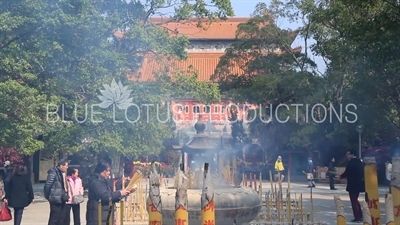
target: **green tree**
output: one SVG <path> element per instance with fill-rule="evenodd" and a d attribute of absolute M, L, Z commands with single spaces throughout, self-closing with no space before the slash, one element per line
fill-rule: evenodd
<path fill-rule="evenodd" d="M 214 0 L 212 9 L 202 1 L 145 1 L 110 1 L 106 0 L 96 1 L 83 0 L 69 1 L 62 0 L 52 1 L 34 1 L 30 0 L 18 1 L 5 0 L 1 2 L 0 13 L 0 75 L 0 91 L 6 104 L 2 103 L 1 112 L 0 145 L 15 148 L 23 153 L 28 154 L 46 147 L 52 147 L 59 151 L 75 151 L 83 149 L 88 143 L 96 152 L 118 152 L 130 155 L 148 154 L 160 150 L 162 139 L 170 135 L 168 124 L 161 125 L 154 121 L 148 122 L 143 118 L 134 124 L 123 123 L 117 124 L 112 122 L 113 111 L 102 109 L 102 115 L 97 119 L 105 121 L 101 124 L 88 121 L 84 123 L 49 122 L 46 117 L 46 105 L 53 104 L 59 106 L 59 113 L 64 103 L 64 118 L 69 121 L 84 120 L 86 111 L 84 105 L 91 105 L 99 103 L 97 96 L 103 84 L 109 84 L 113 78 L 125 84 L 128 83 L 126 76 L 128 70 L 137 71 L 144 55 L 150 51 L 185 58 L 185 51 L 188 41 L 186 37 L 177 37 L 170 35 L 165 29 L 148 22 L 149 17 L 159 14 L 159 10 L 174 6 L 176 12 L 171 19 L 180 20 L 192 17 L 213 19 L 219 17 L 233 16 L 233 12 L 229 0 Z M 148 84 L 132 84 L 133 102 L 137 104 L 165 102 L 168 96 L 178 90 L 159 82 Z M 125 111 L 119 111 L 116 115 L 122 117 Z M 115 35 L 116 31 L 123 32 L 123 36 Z M 147 108 L 141 108 L 141 113 L 145 112 Z M 205 93 L 203 89 L 195 93 Z M 181 78 L 191 82 L 190 78 Z M 90 143 L 81 141 L 90 139 Z M 209 87 L 202 83 L 203 88 Z"/>
<path fill-rule="evenodd" d="M 275 126 L 270 126 L 270 131 L 284 133 L 291 131 L 290 138 L 283 139 L 292 145 L 303 146 L 311 146 L 316 149 L 321 148 L 343 150 L 354 148 L 358 145 L 356 127 L 358 122 L 364 124 L 363 139 L 363 145 L 387 145 L 395 140 L 399 133 L 399 120 L 398 95 L 399 79 L 396 75 L 399 57 L 398 53 L 399 45 L 396 39 L 399 31 L 395 28 L 399 21 L 399 9 L 397 1 L 379 1 L 371 2 L 355 1 L 351 2 L 343 1 L 321 1 L 317 2 L 308 0 L 290 1 L 272 1 L 267 10 L 277 20 L 284 18 L 302 24 L 299 30 L 299 34 L 305 41 L 304 47 L 311 49 L 313 54 L 322 57 L 328 69 L 323 73 L 317 72 L 312 67 L 307 69 L 313 75 L 316 82 L 309 88 L 302 88 L 304 95 L 296 91 L 294 95 L 295 102 L 304 101 L 310 103 L 317 102 L 329 107 L 339 108 L 351 104 L 357 105 L 357 123 L 339 122 L 337 121 L 327 123 L 308 125 L 298 123 L 298 129 L 295 133 L 292 126 L 288 126 L 286 130 L 277 130 Z M 277 99 L 281 102 L 288 102 L 284 99 L 267 95 L 270 93 L 280 93 L 275 90 L 282 90 L 280 81 L 284 79 L 274 79 L 264 92 L 257 92 L 269 100 Z M 292 83 L 301 84 L 303 79 L 286 76 Z M 256 11 L 260 15 L 266 8 L 260 4 Z M 248 36 L 254 40 L 252 33 L 248 31 Z M 305 70 L 298 66 L 296 72 Z M 314 40 L 312 44 L 307 44 L 310 39 Z M 303 58 L 302 62 L 310 63 Z M 248 40 L 244 43 L 252 44 Z M 315 74 L 321 76 L 315 78 Z"/>
<path fill-rule="evenodd" d="M 318 125 L 304 121 L 307 113 L 303 107 L 299 108 L 298 112 L 292 107 L 289 111 L 279 107 L 280 104 L 309 104 L 325 102 L 324 89 L 324 79 L 318 75 L 315 64 L 306 53 L 301 53 L 301 48 L 292 48 L 291 44 L 301 30 L 292 31 L 279 28 L 276 24 L 276 14 L 266 13 L 268 7 L 264 4 L 260 3 L 256 8 L 254 15 L 249 21 L 239 26 L 236 41 L 223 57 L 214 77 L 220 84 L 222 89 L 227 91 L 238 102 L 249 102 L 260 106 L 255 110 L 249 110 L 249 120 L 253 121 L 250 125 L 252 136 L 259 139 L 263 147 L 272 152 L 288 148 L 301 148 L 312 150 L 318 146 L 317 137 Z M 238 65 L 244 70 L 244 74 L 231 74 L 231 67 Z M 290 115 L 290 120 L 284 123 L 278 120 L 283 120 Z M 319 114 L 315 117 L 324 117 Z"/>
<path fill-rule="evenodd" d="M 396 73 L 399 57 L 398 53 L 399 45 L 396 39 L 399 32 L 395 27 L 400 23 L 398 1 L 383 1 L 367 2 L 357 1 L 353 2 L 339 1 L 320 1 L 317 5 L 310 1 L 295 1 L 295 4 L 287 2 L 287 4 L 295 5 L 302 15 L 306 16 L 308 23 L 312 25 L 309 35 L 317 42 L 311 46 L 314 52 L 325 59 L 328 69 L 325 75 L 328 81 L 327 85 L 331 102 L 336 103 L 355 103 L 358 107 L 357 111 L 359 122 L 364 124 L 364 144 L 369 145 L 390 143 L 395 140 L 399 132 L 399 100 L 398 96 L 400 81 Z M 355 125 L 342 124 L 336 133 L 338 139 L 355 144 Z M 281 8 L 286 7 L 281 4 Z"/>

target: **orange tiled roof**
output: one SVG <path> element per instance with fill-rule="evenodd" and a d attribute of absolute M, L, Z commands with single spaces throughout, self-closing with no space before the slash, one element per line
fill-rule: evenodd
<path fill-rule="evenodd" d="M 169 22 L 169 18 L 151 18 L 150 22 L 157 24 L 167 29 L 171 34 L 182 35 L 187 36 L 191 40 L 232 40 L 236 38 L 236 34 L 237 28 L 239 24 L 247 22 L 250 18 L 233 17 L 226 20 L 217 20 L 212 22 L 208 24 L 206 20 L 203 24 L 202 22 L 202 27 L 198 27 L 198 20 L 188 20 L 176 22 Z M 118 37 L 122 37 L 124 33 L 117 32 L 114 34 Z"/>
<path fill-rule="evenodd" d="M 189 52 L 187 60 L 167 60 L 168 56 L 162 57 L 161 61 L 155 54 L 150 54 L 144 57 L 141 67 L 138 72 L 127 74 L 132 81 L 154 81 L 155 77 L 154 74 L 163 70 L 167 69 L 171 76 L 172 72 L 178 70 L 182 70 L 186 71 L 191 65 L 196 72 L 198 72 L 198 80 L 203 81 L 211 81 L 221 57 L 226 53 L 222 52 L 218 53 L 214 52 Z M 236 32 L 239 24 L 247 22 L 250 18 L 230 18 L 226 20 L 220 20 L 214 21 L 210 24 L 203 24 L 203 27 L 197 27 L 197 20 L 191 20 L 176 22 L 169 22 L 169 20 L 165 18 L 151 18 L 149 21 L 164 27 L 169 30 L 172 34 L 183 35 L 187 36 L 190 40 L 232 40 L 236 39 Z M 230 73 L 243 76 L 244 72 L 236 62 L 234 65 L 229 66 Z M 118 37 L 122 37 L 123 33 L 118 33 L 114 34 Z M 294 51 L 301 51 L 301 46 L 299 49 L 295 48 Z"/>
<path fill-rule="evenodd" d="M 218 53 L 213 53 L 203 52 L 201 53 L 188 53 L 188 58 L 185 60 L 172 60 L 170 61 L 161 59 L 162 62 L 160 64 L 160 58 L 157 58 L 154 54 L 146 56 L 143 60 L 142 65 L 138 72 L 129 75 L 129 78 L 133 81 L 154 81 L 154 74 L 166 68 L 169 70 L 170 74 L 175 70 L 188 70 L 189 67 L 192 66 L 194 70 L 198 72 L 198 81 L 211 81 L 212 74 L 214 74 L 221 57 L 225 54 L 224 52 Z M 243 74 L 243 70 L 241 70 L 238 66 L 231 68 L 231 72 L 238 74 Z"/>
<path fill-rule="evenodd" d="M 198 81 L 211 81 L 213 75 L 217 72 L 216 70 L 222 56 L 224 56 L 226 52 L 189 52 L 187 60 L 168 60 L 168 56 L 162 57 L 158 56 L 154 54 L 149 54 L 144 57 L 140 68 L 137 72 L 128 74 L 129 79 L 133 81 L 141 81 L 139 82 L 154 81 L 155 79 L 155 73 L 163 71 L 168 70 L 170 77 L 174 71 L 181 70 L 186 71 L 192 66 L 194 70 L 198 73 Z M 236 62 L 232 61 L 228 69 L 230 74 L 242 75 L 246 72 L 241 68 L 246 66 L 246 61 L 252 56 L 247 56 L 242 58 L 247 60 L 240 62 Z M 303 48 L 300 46 L 293 49 L 294 52 L 300 52 Z"/>

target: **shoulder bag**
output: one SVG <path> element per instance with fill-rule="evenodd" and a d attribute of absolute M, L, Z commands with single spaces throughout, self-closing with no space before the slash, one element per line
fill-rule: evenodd
<path fill-rule="evenodd" d="M 84 198 L 82 194 L 80 193 L 76 195 L 73 193 L 72 193 L 73 191 L 71 190 L 74 190 L 71 185 L 69 180 L 68 182 L 70 186 L 72 195 L 72 199 L 71 200 L 72 204 L 79 204 L 83 202 L 84 202 Z"/>
<path fill-rule="evenodd" d="M 3 222 L 12 220 L 11 210 L 9 209 L 7 204 L 6 202 L 2 202 L 1 204 L 0 211 L 0 222 Z"/>

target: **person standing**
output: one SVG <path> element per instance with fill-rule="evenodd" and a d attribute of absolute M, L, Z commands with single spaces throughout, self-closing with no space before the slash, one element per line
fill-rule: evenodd
<path fill-rule="evenodd" d="M 362 222 L 363 220 L 362 210 L 358 198 L 360 193 L 365 192 L 364 171 L 364 166 L 360 159 L 355 155 L 357 154 L 355 150 L 351 150 L 346 153 L 346 155 L 349 161 L 348 162 L 344 173 L 339 176 L 343 179 L 347 177 L 347 185 L 346 190 L 349 194 L 350 199 L 353 212 L 354 218 L 351 222 Z"/>
<path fill-rule="evenodd" d="M 336 175 L 335 158 L 332 158 L 329 163 L 328 168 L 328 174 L 329 178 L 330 190 L 338 190 L 335 187 L 335 181 L 334 179 Z"/>
<path fill-rule="evenodd" d="M 110 174 L 111 169 L 108 163 L 102 161 L 98 163 L 92 176 L 89 185 L 89 192 L 87 205 L 86 216 L 86 225 L 99 225 L 99 205 L 101 208 L 101 225 L 108 225 L 108 220 L 111 215 L 114 211 L 114 203 L 120 201 L 124 197 L 129 195 L 133 190 L 133 188 L 127 188 L 117 191 L 113 192 L 111 185 L 108 181 Z"/>
<path fill-rule="evenodd" d="M 67 173 L 67 182 L 69 189 L 68 187 L 69 193 L 68 191 L 69 199 L 67 203 L 66 204 L 67 217 L 66 215 L 65 219 L 67 220 L 65 224 L 70 224 L 70 217 L 71 209 L 72 209 L 74 225 L 79 225 L 81 224 L 80 219 L 80 203 L 82 202 L 75 202 L 78 201 L 83 201 L 83 197 L 84 191 L 82 181 L 79 176 L 79 172 L 78 169 L 74 168 L 68 168 Z"/>
<path fill-rule="evenodd" d="M 316 187 L 314 179 L 314 175 L 315 171 L 313 161 L 311 157 L 309 157 L 308 160 L 308 164 L 306 174 L 309 185 L 309 186 L 307 187 L 312 188 Z"/>
<path fill-rule="evenodd" d="M 66 203 L 69 199 L 68 192 L 68 188 L 66 176 L 66 172 L 68 168 L 68 161 L 64 159 L 58 161 L 57 166 L 54 167 L 48 170 L 48 174 L 46 182 L 44 186 L 44 196 L 48 201 L 50 205 L 50 214 L 49 216 L 48 225 L 68 225 L 70 224 L 65 222 L 69 221 L 65 218 L 69 215 L 67 211 Z"/>
<path fill-rule="evenodd" d="M 18 166 L 15 171 L 15 172 L 11 177 L 8 184 L 8 190 L 5 197 L 4 201 L 8 203 L 8 205 L 14 209 L 14 225 L 20 225 L 22 220 L 23 211 L 25 207 L 29 206 L 34 200 L 34 196 L 32 184 L 30 178 L 27 173 L 27 168 L 24 166 Z"/>
<path fill-rule="evenodd" d="M 4 173 L 3 182 L 4 188 L 4 192 L 7 192 L 7 188 L 9 187 L 9 184 L 12 174 L 11 164 L 9 160 L 5 161 L 4 166 Z"/>
<path fill-rule="evenodd" d="M 279 155 L 275 163 L 275 169 L 276 173 L 275 178 L 276 176 L 276 181 L 279 181 L 280 178 L 281 183 L 284 179 L 284 177 L 283 173 L 285 169 L 284 168 L 283 162 L 282 161 L 282 157 L 280 156 Z"/>

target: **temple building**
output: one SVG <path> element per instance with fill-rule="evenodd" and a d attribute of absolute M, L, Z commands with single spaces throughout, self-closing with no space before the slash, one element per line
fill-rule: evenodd
<path fill-rule="evenodd" d="M 158 24 L 173 32 L 175 34 L 187 36 L 189 40 L 188 57 L 186 60 L 168 61 L 169 67 L 186 71 L 192 67 L 197 73 L 199 81 L 211 81 L 212 74 L 214 74 L 221 57 L 225 54 L 225 50 L 235 41 L 237 28 L 239 24 L 247 22 L 250 18 L 230 18 L 226 20 L 220 20 L 207 24 L 200 28 L 197 25 L 197 21 L 175 22 L 169 22 L 164 18 L 152 18 L 151 22 Z M 224 128 L 230 129 L 228 118 L 228 111 L 231 100 L 222 98 L 220 102 L 208 105 L 203 104 L 190 98 L 176 98 L 171 100 L 171 111 L 177 122 L 177 129 L 186 132 L 191 136 L 195 134 L 194 125 L 197 122 L 199 115 L 203 115 L 203 120 L 208 122 L 206 132 L 216 132 L 221 133 Z M 154 75 L 160 68 L 160 64 L 155 54 L 149 54 L 144 57 L 140 70 L 130 76 L 131 81 L 150 82 L 154 80 Z M 235 67 L 233 72 L 239 74 L 244 72 L 239 67 Z M 242 111 L 241 109 L 238 116 L 242 117 Z"/>
<path fill-rule="evenodd" d="M 163 27 L 170 31 L 172 35 L 183 35 L 189 38 L 188 57 L 186 60 L 166 60 L 166 62 L 160 63 L 160 57 L 154 54 L 149 54 L 144 57 L 140 69 L 134 73 L 129 75 L 130 80 L 137 82 L 149 82 L 154 81 L 156 73 L 163 69 L 168 68 L 168 72 L 174 71 L 174 69 L 179 69 L 183 71 L 193 70 L 197 72 L 199 82 L 200 81 L 212 82 L 212 77 L 215 73 L 221 57 L 225 54 L 226 49 L 230 47 L 235 41 L 238 27 L 241 23 L 245 23 L 251 18 L 237 18 L 239 17 L 225 20 L 218 20 L 199 28 L 197 21 L 170 22 L 165 18 L 151 18 L 150 21 Z M 175 98 L 170 101 L 171 106 L 171 110 L 176 122 L 177 131 L 182 131 L 192 137 L 196 137 L 195 125 L 201 115 L 202 119 L 207 125 L 205 130 L 210 136 L 215 138 L 220 137 L 230 139 L 231 127 L 228 119 L 231 100 L 227 98 L 222 98 L 220 102 L 209 105 L 204 105 L 192 98 Z M 246 108 L 255 106 L 244 104 L 237 108 L 238 116 L 241 120 L 246 114 Z M 238 65 L 229 68 L 233 74 L 241 75 L 245 72 Z M 292 157 L 292 152 L 287 154 L 291 166 Z M 298 32 L 294 31 L 292 37 L 292 42 L 296 37 Z M 301 51 L 301 47 L 297 47 L 293 51 Z M 189 159 L 186 157 L 185 164 L 189 163 Z M 243 123 L 245 130 L 248 124 Z M 265 156 L 265 148 L 261 154 Z M 281 54 L 278 50 L 275 54 Z"/>

